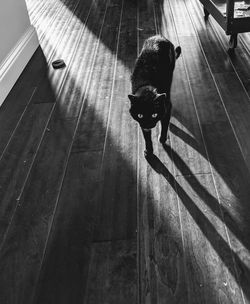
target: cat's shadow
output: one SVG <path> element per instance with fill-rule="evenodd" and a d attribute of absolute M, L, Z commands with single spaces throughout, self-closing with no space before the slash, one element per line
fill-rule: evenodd
<path fill-rule="evenodd" d="M 151 166 L 153 170 L 157 172 L 159 174 L 163 176 L 170 182 L 170 178 L 172 182 L 174 178 L 170 172 L 159 158 L 154 154 L 151 155 L 146 157 L 145 158 L 150 166 Z M 166 144 L 162 144 L 164 150 L 170 151 L 171 149 L 171 147 Z"/>
<path fill-rule="evenodd" d="M 204 213 L 193 199 L 192 195 L 186 191 L 176 177 L 172 174 L 158 157 L 154 154 L 145 159 L 155 172 L 163 176 L 176 193 L 182 205 L 188 212 L 213 248 L 234 277 L 237 278 L 237 274 L 234 267 L 234 260 L 241 270 L 248 278 L 250 275 L 250 271 L 246 265 L 242 262 L 237 254 L 233 253 L 231 259 L 227 253 L 232 251 L 229 245 L 220 234 Z M 216 214 L 216 216 L 222 220 L 222 216 L 218 208 L 218 202 L 207 190 L 193 174 L 186 176 L 183 176 L 196 193 L 200 196 L 201 200 L 206 203 L 209 208 Z M 236 227 L 229 225 L 229 229 L 243 242 L 245 241 L 240 232 Z M 175 153 L 168 144 L 163 144 L 163 148 L 170 157 L 174 152 L 174 158 L 176 157 Z M 222 207 L 222 211 L 225 215 L 226 210 Z M 249 291 L 243 286 L 245 292 Z"/>

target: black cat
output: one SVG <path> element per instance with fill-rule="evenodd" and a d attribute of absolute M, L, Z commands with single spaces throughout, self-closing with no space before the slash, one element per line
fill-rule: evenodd
<path fill-rule="evenodd" d="M 161 133 L 159 139 L 160 143 L 165 143 L 167 136 L 167 132 L 170 119 L 172 106 L 170 98 L 170 92 L 176 58 L 180 57 L 181 51 L 180 45 L 175 49 L 173 44 L 163 36 L 157 35 L 147 39 L 144 44 L 140 54 L 136 61 L 134 70 L 131 76 L 132 94 L 128 95 L 131 103 L 130 112 L 132 116 L 140 125 L 144 136 L 146 149 L 144 153 L 146 157 L 153 154 L 153 147 L 151 137 L 151 129 L 155 127 L 158 121 L 161 121 Z"/>

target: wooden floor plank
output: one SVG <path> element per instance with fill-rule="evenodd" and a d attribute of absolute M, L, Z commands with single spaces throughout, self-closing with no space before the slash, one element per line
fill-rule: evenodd
<path fill-rule="evenodd" d="M 247 167 L 250 172 L 250 157 L 249 153 L 250 149 L 250 142 L 248 139 L 248 135 L 250 127 L 250 122 L 248 118 L 250 114 L 250 101 L 240 81 L 235 73 L 219 73 L 214 75 L 215 81 L 216 81 L 226 109 L 231 123 L 234 130 L 236 139 L 239 146 Z"/>
<path fill-rule="evenodd" d="M 55 19 L 55 16 L 57 13 L 58 15 L 58 11 L 63 9 L 63 1 L 58 2 L 54 1 L 50 3 L 35 1 L 28 1 L 30 0 L 26 1 L 29 15 L 32 25 L 36 27 L 37 31 L 38 30 L 41 20 L 42 20 L 46 18 L 48 22 L 49 20 L 54 16 Z M 49 26 L 50 22 L 46 25 Z"/>
<path fill-rule="evenodd" d="M 57 2 L 53 2 L 53 4 L 46 2 L 42 4 L 43 11 L 41 12 L 38 7 L 38 3 L 34 5 L 37 8 L 33 10 L 33 16 L 29 10 L 31 21 L 36 27 L 41 45 L 46 57 L 46 62 L 50 65 L 53 58 L 57 56 L 57 47 L 65 43 L 62 38 L 67 38 L 65 28 L 69 31 L 74 23 L 74 19 L 72 23 L 74 13 L 69 14 L 71 9 L 73 13 L 78 8 L 80 1 L 73 2 L 69 1 L 59 1 Z M 51 82 L 49 72 L 51 72 L 51 69 L 47 68 L 46 73 L 39 84 L 38 88 L 35 93 L 34 99 L 33 99 L 35 103 L 48 102 L 55 102 L 55 90 Z M 33 3 L 29 3 L 28 8 Z M 88 12 L 88 9 L 85 10 Z"/>
<path fill-rule="evenodd" d="M 78 76 L 77 72 L 79 69 L 79 65 L 88 62 L 84 57 L 80 60 L 82 56 L 89 56 L 89 49 L 84 47 L 87 45 L 89 46 L 88 41 L 91 37 L 87 31 L 85 22 L 93 23 L 93 14 L 101 20 L 105 12 L 105 7 L 96 12 L 92 10 L 91 1 L 81 2 L 80 5 L 73 8 L 81 12 L 78 19 L 74 14 L 74 9 L 71 13 L 71 5 L 67 9 L 67 13 L 63 20 L 59 21 L 63 24 L 66 23 L 60 43 L 55 45 L 56 49 L 53 54 L 55 56 L 64 59 L 66 66 L 64 69 L 54 70 L 50 64 L 48 68 L 48 79 L 50 80 L 51 86 L 57 98 L 57 107 L 56 105 L 57 114 L 62 117 L 69 118 L 77 117 L 81 106 L 81 103 L 74 102 L 77 98 L 81 98 L 79 94 L 83 82 L 84 85 L 89 74 L 86 72 L 86 78 L 80 79 L 76 82 Z M 50 50 L 50 44 L 54 45 L 52 37 L 47 42 L 46 38 L 42 43 L 45 54 L 51 57 L 52 55 L 47 53 L 47 49 Z M 100 24 L 96 22 L 96 27 L 99 28 Z M 89 64 L 91 67 L 91 59 Z M 88 69 L 88 65 L 84 68 Z M 60 27 L 59 29 L 58 28 L 60 34 Z"/>
<path fill-rule="evenodd" d="M 179 162 L 180 169 L 177 167 L 175 168 L 176 174 L 186 175 L 191 174 L 209 173 L 210 169 L 202 136 L 192 94 L 183 56 L 181 56 L 176 63 L 171 93 L 172 102 L 173 106 L 171 122 L 169 130 L 169 135 L 171 139 L 171 144 L 183 159 L 185 159 L 187 166 L 183 166 Z M 167 37 L 177 46 L 179 43 L 177 34 L 173 25 L 174 21 L 168 1 L 164 1 L 164 6 L 156 6 L 157 15 L 159 19 L 158 23 L 160 24 L 160 32 Z M 163 13 L 164 18 L 160 19 Z M 185 52 L 185 48 L 181 51 Z"/>
<path fill-rule="evenodd" d="M 92 251 L 92 257 L 90 267 L 92 270 L 89 276 L 88 292 L 83 303 L 86 304 L 99 304 L 104 303 L 117 304 L 115 303 L 124 304 L 129 303 L 136 304 L 136 283 L 137 279 L 136 262 L 136 240 L 123 240 L 121 241 L 117 241 L 94 243 Z"/>
<path fill-rule="evenodd" d="M 84 96 L 83 107 L 72 150 L 73 152 L 88 151 L 100 151 L 104 149 L 105 137 L 107 127 L 112 89 L 112 83 L 114 74 L 114 70 L 116 62 L 116 57 L 114 53 L 116 49 L 118 41 L 118 30 L 121 12 L 121 0 L 113 1 L 108 8 L 102 33 L 99 39 L 99 43 L 93 68 L 89 79 L 88 88 L 88 93 Z M 82 74 L 86 74 L 85 69 L 85 65 L 83 65 Z M 91 53 L 92 46 L 91 40 L 89 44 Z"/>
<path fill-rule="evenodd" d="M 235 71 L 238 75 L 244 86 L 249 95 L 250 92 L 250 81 L 248 75 L 249 75 L 248 70 L 248 65 L 245 63 L 249 62 L 250 58 L 250 53 L 248 47 L 247 47 L 249 39 L 249 33 L 244 33 L 246 34 L 239 34 L 238 41 L 238 45 L 234 53 L 228 54 L 228 58 L 233 66 Z M 229 46 L 229 36 L 226 35 L 224 30 L 219 26 L 213 18 L 209 18 L 209 26 L 213 27 L 214 33 L 219 39 L 222 46 L 225 51 L 227 51 Z M 202 14 L 202 8 L 199 4 L 199 14 Z"/>
<path fill-rule="evenodd" d="M 113 55 L 108 48 L 115 48 L 117 41 L 117 26 L 119 23 L 121 7 L 119 1 L 113 1 L 108 8 L 104 27 L 100 39 L 105 41 L 108 45 L 100 43 L 97 52 L 95 60 L 95 68 L 92 72 L 91 84 L 88 93 L 88 100 L 83 101 L 87 104 L 78 126 L 79 129 L 75 138 L 77 143 L 74 147 L 68 165 L 69 170 L 66 173 L 63 186 L 51 232 L 41 273 L 35 302 L 40 303 L 52 303 L 56 302 L 67 303 L 73 299 L 74 303 L 82 303 L 88 278 L 89 261 L 92 238 L 92 231 L 97 220 L 97 214 L 96 210 L 100 199 L 100 170 L 103 151 L 102 153 L 105 138 L 100 137 L 98 128 L 102 128 L 105 134 L 105 122 L 107 119 L 108 111 L 100 111 L 106 96 L 110 96 L 110 89 L 109 80 L 113 75 L 112 67 L 116 61 L 114 59 L 110 69 L 102 70 L 103 64 L 103 56 L 110 65 Z M 82 140 L 86 141 L 88 134 L 86 129 L 85 120 L 92 122 L 94 130 L 97 129 L 96 133 L 90 134 L 97 137 L 96 142 L 100 141 L 100 147 L 94 147 L 95 152 L 91 143 L 84 150 Z M 78 216 L 82 219 L 76 222 L 81 226 L 73 228 L 76 216 Z M 101 89 L 95 79 L 99 79 L 100 82 L 104 84 Z M 68 281 L 71 276 L 70 282 L 74 285 L 67 286 Z M 73 245 L 72 251 L 68 246 L 69 242 Z M 99 100 L 96 100 L 96 91 L 98 91 Z M 87 295 L 93 296 L 90 289 Z M 58 280 L 59 277 L 61 284 L 57 284 Z M 110 17 L 116 15 L 115 19 Z M 68 195 L 69 190 L 72 195 Z M 81 267 L 78 269 L 79 263 Z M 79 248 L 79 241 L 81 245 Z"/>
<path fill-rule="evenodd" d="M 227 114 L 224 107 L 223 111 L 223 102 L 220 103 L 217 97 L 218 102 L 214 103 L 215 99 L 211 99 L 209 107 L 210 105 L 215 110 L 213 116 L 212 121 L 204 120 L 203 115 L 204 112 L 201 106 L 205 100 L 199 97 L 194 93 L 195 101 L 196 103 L 201 124 L 203 134 L 206 144 L 210 161 L 213 169 L 213 173 L 216 172 L 223 178 L 215 180 L 216 184 L 216 188 L 223 188 L 226 183 L 230 188 L 231 181 L 224 170 L 227 166 L 233 162 L 236 165 L 232 167 L 235 175 L 239 171 L 238 166 L 243 166 L 242 182 L 247 178 L 248 174 L 242 163 L 242 156 L 239 149 L 237 150 L 237 143 Z M 239 260 L 239 257 L 233 255 L 233 261 L 240 264 L 240 265 L 237 269 L 235 277 L 239 287 L 243 289 L 243 292 L 247 293 L 247 289 L 245 288 L 245 284 L 248 280 L 248 272 L 247 267 L 242 264 Z M 199 72 L 198 68 L 193 69 L 193 65 L 195 61 L 194 57 L 191 58 L 187 55 L 185 62 L 187 64 L 189 75 L 199 75 L 200 79 L 204 78 Z M 234 147 L 237 152 L 235 153 L 231 151 L 229 152 L 225 145 L 220 140 L 222 134 L 227 143 L 227 146 Z M 239 276 L 241 267 L 243 268 L 244 278 L 242 283 L 242 280 L 237 281 Z M 236 247 L 232 249 L 235 252 L 241 251 L 246 252 L 243 246 Z M 212 75 L 207 72 L 207 76 L 203 80 L 208 86 L 208 78 L 210 78 L 212 83 Z M 223 149 L 224 156 L 218 153 L 218 144 L 215 142 L 220 143 L 220 147 L 224 146 Z M 193 92 L 197 92 L 197 87 L 191 78 L 191 87 Z M 202 67 L 205 62 L 209 64 L 209 58 L 204 58 L 200 64 Z M 231 246 L 232 238 L 228 238 L 227 241 L 230 249 Z M 227 229 L 231 230 L 233 226 L 232 221 Z M 221 209 L 224 213 L 224 207 L 227 211 L 227 207 L 223 206 Z M 233 228 L 238 237 L 241 235 Z M 244 188 L 241 188 L 242 194 L 245 192 Z M 236 212 L 236 208 L 230 212 L 232 213 Z M 230 222 L 225 221 L 225 223 L 227 226 Z M 206 104 L 206 110 L 208 110 L 208 106 Z M 199 36 L 203 35 L 199 32 Z M 209 66 L 210 72 L 212 68 Z M 226 220 L 222 217 L 222 221 Z M 199 40 L 198 43 L 201 47 Z M 214 90 L 216 95 L 216 90 Z M 216 141 L 213 139 L 216 138 Z M 203 75 L 204 70 L 202 72 Z M 218 89 L 217 83 L 216 85 Z"/>
<path fill-rule="evenodd" d="M 249 292 L 247 287 L 250 278 L 248 253 L 250 248 L 249 241 L 249 213 L 248 202 L 250 193 L 249 192 L 249 172 L 246 166 L 234 136 L 226 124 L 220 123 L 208 125 L 204 128 L 204 132 L 208 146 L 208 150 L 213 168 L 214 176 L 218 193 L 220 199 L 221 207 L 225 223 L 227 227 L 229 235 L 231 247 L 236 256 L 234 257 L 239 275 L 239 283 L 243 290 L 246 296 L 246 304 L 249 299 Z M 218 141 L 221 145 L 217 145 Z"/>
<path fill-rule="evenodd" d="M 0 161 L 0 169 L 1 173 L 0 180 L 0 199 L 1 203 L 0 214 L 0 244 L 2 244 L 6 231 L 11 221 L 13 214 L 19 203 L 19 197 L 33 161 L 43 133 L 49 118 L 52 107 L 51 105 L 30 105 L 25 112 L 19 125 L 12 137 L 11 140 Z"/>
<path fill-rule="evenodd" d="M 62 77 L 63 85 L 61 88 L 55 88 L 58 92 L 58 101 L 57 108 L 58 114 L 62 117 L 70 118 L 71 117 L 78 117 L 82 107 L 82 102 L 84 102 L 84 96 L 86 99 L 89 83 L 89 77 L 90 77 L 94 67 L 94 63 L 93 61 L 96 57 L 96 51 L 99 44 L 100 32 L 103 31 L 104 20 L 107 12 L 108 4 L 102 5 L 102 1 L 100 1 L 96 3 L 97 7 L 93 7 L 87 16 L 84 8 L 81 9 L 81 13 L 75 21 L 76 25 L 75 31 L 79 33 L 74 40 L 70 43 L 66 42 L 69 49 L 69 56 L 71 61 L 70 70 Z M 75 53 L 70 50 L 70 44 L 74 42 L 75 46 Z M 57 77 L 51 79 L 52 84 L 56 86 Z M 82 101 L 77 103 L 76 100 Z"/>
<path fill-rule="evenodd" d="M 209 63 L 209 66 L 213 74 L 214 73 L 218 73 L 233 72 L 233 67 L 230 62 L 230 58 L 221 46 L 220 41 L 216 35 L 209 21 L 207 23 L 204 19 L 204 13 L 201 9 L 201 5 L 199 5 L 198 1 L 184 1 L 188 14 L 187 18 L 189 18 L 195 30 L 200 42 L 202 47 L 203 47 L 202 51 L 204 52 L 206 59 Z"/>
<path fill-rule="evenodd" d="M 250 162 L 248 153 L 244 152 L 249 150 L 249 142 L 246 135 L 250 127 L 249 119 L 246 118 L 250 115 L 249 111 L 250 109 L 250 100 L 242 83 L 235 72 L 228 55 L 221 46 L 220 41 L 216 39 L 216 35 L 209 23 L 205 26 L 204 20 L 197 4 L 198 3 L 186 2 L 190 17 L 196 29 L 201 28 L 197 32 L 203 50 L 221 96 L 223 105 L 233 128 L 243 155 L 246 160 L 246 164 L 249 166 Z M 210 51 L 209 45 L 210 43 L 218 46 L 214 54 Z M 218 60 L 214 60 L 215 56 Z"/>
<path fill-rule="evenodd" d="M 0 252 L 1 257 L 1 269 L 4 269 L 5 276 L 0 278 L 2 283 L 6 285 L 9 281 L 9 288 L 2 298 L 7 302 L 11 292 L 18 298 L 20 303 L 30 303 L 39 272 L 40 267 L 44 252 L 54 213 L 54 209 L 56 204 L 64 175 L 67 162 L 76 126 L 76 119 L 61 119 L 60 112 L 55 111 L 52 115 L 51 119 L 39 150 L 23 191 L 20 198 L 20 207 L 17 209 L 7 236 Z M 25 282 L 29 281 L 34 283 L 23 285 L 11 285 L 10 279 L 13 274 L 12 265 L 11 261 L 13 257 L 17 260 L 22 260 L 24 255 L 27 256 L 26 262 L 18 265 L 19 269 L 14 276 L 21 272 Z M 13 242 L 13 237 L 19 245 L 17 250 L 12 248 Z M 77 87 L 74 92 L 76 96 L 77 103 Z M 103 12 L 100 17 L 104 16 L 104 9 L 100 11 Z M 76 43 L 73 48 L 78 46 Z M 18 277 L 15 278 L 18 282 Z"/>
<path fill-rule="evenodd" d="M 129 112 L 129 105 L 127 99 L 127 95 L 130 90 L 130 72 L 131 64 L 136 58 L 136 5 L 124 1 L 123 11 L 119 35 L 119 43 L 117 51 L 117 57 L 121 60 L 117 60 L 114 74 L 110 110 L 105 141 L 105 149 L 103 159 L 102 173 L 104 181 L 102 191 L 101 203 L 99 206 L 99 222 L 96 228 L 94 241 L 112 240 L 117 240 L 135 238 L 136 226 L 136 170 L 137 148 L 137 132 L 136 125 L 131 119 Z"/>
<path fill-rule="evenodd" d="M 30 101 L 32 103 L 31 97 L 35 94 L 37 86 L 39 85 L 41 79 L 46 73 L 46 61 L 42 51 L 40 47 L 39 47 L 33 56 L 24 70 L 1 106 L 0 111 L 0 154 L 0 156 L 6 147 L 6 146 L 25 110 Z"/>
<path fill-rule="evenodd" d="M 57 10 L 56 14 L 54 13 L 49 4 L 45 2 L 43 5 L 44 11 L 40 16 L 40 10 L 36 9 L 34 13 L 35 16 L 31 19 L 34 24 L 34 19 L 37 19 L 37 23 L 36 28 L 38 32 L 39 39 L 42 47 L 42 52 L 44 53 L 46 72 L 38 84 L 38 87 L 35 93 L 33 100 L 34 103 L 51 102 L 56 102 L 56 87 L 51 81 L 52 76 L 57 76 L 55 83 L 59 84 L 58 77 L 64 73 L 56 73 L 50 66 L 53 60 L 57 55 L 56 51 L 59 46 L 63 44 L 62 38 L 67 38 L 66 29 L 70 30 L 74 22 L 73 18 L 74 14 L 69 15 L 69 8 L 74 12 L 79 6 L 79 0 L 73 6 L 68 3 L 69 7 L 64 4 L 62 9 L 58 3 L 54 3 L 55 7 Z M 42 29 L 39 28 L 40 22 Z M 86 8 L 86 12 L 88 12 L 87 7 Z M 70 32 L 69 32 L 71 37 L 72 36 Z M 62 25 L 62 20 L 64 21 Z M 71 62 L 67 62 L 68 64 Z"/>
<path fill-rule="evenodd" d="M 1 129 L 0 138 L 0 156 L 5 151 L 6 147 L 22 116 L 27 106 L 31 100 L 36 88 L 32 86 L 28 88 L 23 90 L 23 84 L 18 82 L 13 89 L 9 94 L 1 107 L 0 112 L 0 125 Z M 17 102 L 17 100 L 20 101 L 21 102 Z"/>
<path fill-rule="evenodd" d="M 0 109 L 0 202 L 0 237 L 5 236 L 0 252 L 0 303 L 129 303 L 200 303 L 250 303 L 249 284 L 250 279 L 249 174 L 249 69 L 249 33 L 241 34 L 235 54 L 227 54 L 228 38 L 211 16 L 206 23 L 203 18 L 203 10 L 198 0 L 182 0 L 138 1 L 138 9 L 135 1 L 124 1 L 122 10 L 122 0 L 63 0 L 49 1 L 27 0 L 31 21 L 37 30 L 41 45 Z M 144 142 L 136 123 L 129 117 L 127 95 L 130 91 L 130 75 L 137 53 L 145 39 L 157 32 L 163 34 L 182 49 L 182 56 L 177 60 L 172 90 L 173 111 L 167 144 L 163 146 L 157 142 L 157 128 L 153 131 L 155 156 L 147 162 L 143 156 Z M 50 63 L 59 57 L 66 61 L 66 69 L 54 71 Z"/>
<path fill-rule="evenodd" d="M 219 214 L 219 202 L 216 202 L 215 191 L 213 184 L 213 180 L 211 175 L 201 175 L 189 177 L 178 177 L 176 180 L 176 188 L 181 204 L 181 213 L 182 219 L 184 244 L 186 257 L 187 277 L 187 281 L 189 293 L 188 298 L 188 303 L 205 303 L 209 301 L 212 303 L 244 303 L 238 283 L 237 273 L 235 270 L 230 247 L 227 240 L 227 236 L 225 231 L 223 222 L 215 214 Z M 200 187 L 204 187 L 202 192 L 196 191 Z M 210 201 L 214 201 L 211 209 Z"/>
<path fill-rule="evenodd" d="M 196 108 L 200 114 L 199 117 L 201 124 L 211 123 L 218 121 L 227 121 L 227 117 L 224 110 L 218 91 L 213 80 L 206 62 L 200 50 L 200 46 L 196 38 L 184 37 L 180 37 L 180 43 L 184 50 L 183 55 L 187 69 L 189 77 L 193 95 L 196 100 L 200 100 L 200 103 L 196 103 Z"/>
<path fill-rule="evenodd" d="M 72 302 L 77 304 L 83 303 L 83 299 L 85 295 L 91 254 L 91 247 L 93 226 L 96 220 L 96 208 L 99 197 L 100 179 L 100 168 L 102 152 L 92 152 L 74 153 L 70 157 L 58 205 L 46 250 L 46 254 L 43 263 L 36 292 L 34 303 L 67 303 Z"/>
<path fill-rule="evenodd" d="M 0 267 L 1 271 L 0 280 L 0 285 L 5 287 L 2 296 L 3 303 L 10 303 L 18 299 L 18 303 L 30 303 L 34 287 L 42 259 L 45 245 L 51 222 L 55 204 L 60 188 L 65 166 L 65 162 L 67 158 L 69 145 L 72 139 L 75 121 L 67 120 L 54 119 L 49 124 L 43 140 L 28 178 L 26 182 L 26 186 L 21 194 L 20 200 L 7 235 L 0 251 Z M 16 261 L 15 265 L 12 261 Z"/>
<path fill-rule="evenodd" d="M 160 145 L 157 141 L 156 129 L 153 133 L 154 139 L 155 154 L 160 157 L 155 156 L 148 164 L 143 156 L 144 142 L 140 136 L 139 167 L 139 224 L 139 253 L 140 257 L 139 266 L 140 277 L 139 281 L 140 303 L 186 303 L 187 295 L 184 266 L 184 255 L 182 241 L 182 229 L 180 223 L 177 197 L 173 187 L 169 184 L 168 179 L 173 169 L 171 158 Z M 163 30 L 158 20 L 148 19 L 148 14 L 152 14 L 156 8 L 155 15 L 159 15 L 158 7 L 153 7 L 153 2 L 140 2 L 139 18 L 140 22 L 139 28 L 144 29 L 139 34 L 141 47 L 144 40 L 149 36 L 154 35 L 156 30 L 155 24 L 158 24 L 161 31 Z"/>
<path fill-rule="evenodd" d="M 140 165 L 140 191 L 139 193 L 140 201 L 140 263 L 141 303 L 161 303 L 165 301 L 172 303 L 187 303 L 187 293 L 184 262 L 184 253 L 182 243 L 182 229 L 180 223 L 177 196 L 174 189 L 174 184 L 169 183 L 169 178 L 174 176 L 169 172 L 172 171 L 171 161 L 165 164 L 156 156 L 150 161 L 148 165 Z"/>
<path fill-rule="evenodd" d="M 43 12 L 40 16 L 40 12 L 38 8 L 34 11 L 34 16 L 31 16 L 31 21 L 36 28 L 40 44 L 44 52 L 46 57 L 48 60 L 52 55 L 56 56 L 57 47 L 59 48 L 63 38 L 67 38 L 66 33 L 66 28 L 70 29 L 70 25 L 72 25 L 72 20 L 75 14 L 71 14 L 69 10 L 66 5 L 62 5 L 61 1 L 54 2 L 55 10 L 51 9 L 47 1 L 43 3 Z M 74 11 L 79 5 L 79 1 L 73 2 L 73 6 L 72 10 Z"/>

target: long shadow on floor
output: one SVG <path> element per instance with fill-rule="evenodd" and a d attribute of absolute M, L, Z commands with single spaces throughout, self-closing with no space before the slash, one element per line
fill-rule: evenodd
<path fill-rule="evenodd" d="M 206 238 L 212 246 L 235 279 L 237 283 L 241 286 L 245 294 L 249 298 L 250 296 L 249 289 L 246 283 L 249 282 L 250 272 L 248 268 L 239 258 L 237 254 L 232 251 L 229 245 L 221 236 L 214 227 L 213 225 L 201 211 L 181 186 L 176 179 L 155 154 L 153 157 L 148 159 L 148 162 L 153 169 L 159 174 L 163 176 L 176 192 L 182 203 L 186 208 L 203 233 Z M 214 208 L 213 204 L 217 205 L 218 203 L 200 183 L 196 177 L 192 173 L 190 177 L 186 179 L 194 190 L 213 211 L 219 208 Z M 174 160 L 175 165 L 181 161 L 177 154 L 169 146 L 165 145 L 164 147 L 167 153 L 169 154 L 173 153 L 175 157 L 178 157 L 178 161 Z M 235 261 L 238 270 L 240 270 L 239 277 L 235 270 L 235 267 L 233 261 Z M 220 213 L 216 215 L 220 218 Z"/>
<path fill-rule="evenodd" d="M 221 248 L 215 241 L 218 234 L 211 225 L 202 214 L 199 213 L 192 201 L 181 187 L 181 186 L 177 184 L 178 195 L 180 195 L 185 201 L 190 202 L 186 206 L 196 221 L 198 225 L 203 225 L 203 220 L 201 223 L 200 219 L 203 219 L 207 225 L 209 233 L 203 232 L 206 236 L 227 266 L 230 270 L 235 275 L 234 271 L 230 262 L 227 258 L 225 252 L 229 252 L 228 245 L 223 243 L 222 240 L 218 243 L 223 244 Z M 217 159 L 211 160 L 213 166 L 220 175 L 225 181 L 228 186 L 234 190 L 233 192 L 237 196 L 239 192 L 235 188 L 228 176 L 228 163 L 230 163 L 230 154 L 221 164 Z M 129 54 L 130 33 L 128 28 L 126 46 L 127 44 L 126 51 L 118 53 L 118 57 L 126 66 L 130 65 L 130 52 Z M 120 156 L 119 147 L 113 146 L 114 151 L 112 152 L 117 156 L 117 158 L 127 171 L 129 177 L 133 170 L 130 165 L 127 164 L 122 155 Z M 204 187 L 202 187 L 196 179 L 192 179 L 190 186 L 202 197 L 204 197 Z M 228 227 L 232 230 L 245 245 L 249 244 L 243 235 L 243 231 L 232 225 Z M 107 7 L 110 8 L 115 9 L 118 14 L 121 12 L 121 1 L 107 1 Z M 186 144 L 194 145 L 190 138 L 176 129 L 172 127 L 174 133 L 188 143 Z M 100 28 L 101 19 L 97 18 L 94 22 L 91 23 L 93 27 L 89 27 L 89 30 L 98 36 L 97 28 Z M 175 183 L 173 176 L 168 181 L 166 167 L 165 169 L 159 166 L 161 169 L 157 169 L 167 180 L 173 187 Z M 98 7 L 98 1 L 93 1 L 94 9 L 97 16 L 104 13 L 99 11 L 104 9 L 104 5 L 100 6 L 103 8 Z M 135 1 L 128 1 L 131 5 L 131 18 L 135 18 L 136 14 L 135 15 L 136 6 Z M 243 269 L 243 273 L 247 278 L 248 274 L 247 270 L 235 254 L 235 259 L 239 265 Z M 113 54 L 117 50 L 108 43 L 105 36 L 102 38 L 102 42 L 109 47 Z M 210 203 L 210 198 L 208 203 L 211 208 L 214 208 L 219 203 L 214 199 Z M 183 165 L 178 157 L 178 155 L 173 153 L 177 160 L 175 165 L 181 164 Z M 75 10 L 76 17 L 82 18 L 81 17 L 80 11 Z M 88 0 L 84 2 L 90 7 L 90 1 Z M 98 123 L 98 128 L 101 128 L 102 123 Z M 73 1 L 65 1 L 65 5 Z M 94 23 L 99 23 L 99 26 L 94 26 Z M 189 126 L 187 121 L 186 126 L 188 130 Z M 95 117 L 95 111 L 93 108 L 93 114 Z M 199 151 L 205 157 L 206 157 L 203 152 Z M 117 217 L 116 221 L 120 222 Z M 145 0 L 145 8 L 147 2 Z M 77 247 L 77 243 L 73 244 Z M 213 234 L 212 240 L 210 239 Z M 187 170 L 190 168 L 184 168 Z"/>

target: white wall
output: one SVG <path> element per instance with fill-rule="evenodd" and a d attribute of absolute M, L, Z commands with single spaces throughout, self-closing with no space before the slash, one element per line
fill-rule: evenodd
<path fill-rule="evenodd" d="M 18 78 L 39 44 L 36 32 L 34 28 L 30 23 L 26 4 L 24 0 L 0 0 L 0 106 Z"/>
<path fill-rule="evenodd" d="M 0 62 L 2 62 L 9 52 L 15 45 L 28 28 L 30 26 L 30 22 L 25 1 L 26 0 L 0 0 Z"/>

